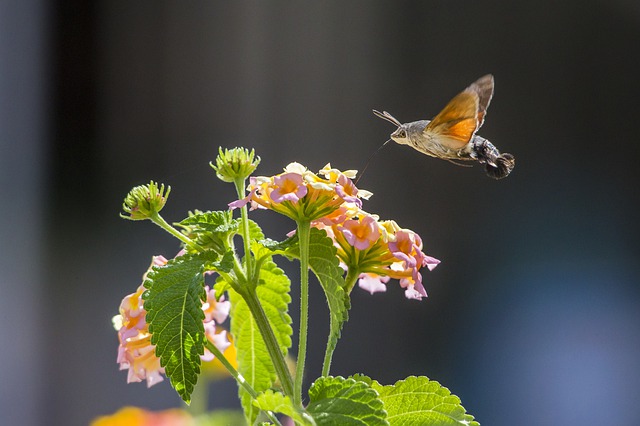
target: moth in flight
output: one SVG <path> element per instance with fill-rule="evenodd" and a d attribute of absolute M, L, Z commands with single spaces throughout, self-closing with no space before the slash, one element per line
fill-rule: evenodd
<path fill-rule="evenodd" d="M 381 112 L 373 110 L 375 115 L 393 124 L 398 127 L 389 137 L 398 144 L 409 145 L 421 153 L 460 165 L 457 161 L 477 161 L 485 166 L 486 174 L 495 179 L 501 179 L 509 175 L 515 166 L 515 157 L 508 153 L 502 153 L 488 140 L 475 134 L 482 125 L 489 105 L 492 98 L 494 86 L 494 77 L 489 74 L 480 78 L 452 99 L 439 114 L 431 120 L 422 120 L 403 124 L 386 111 Z"/>

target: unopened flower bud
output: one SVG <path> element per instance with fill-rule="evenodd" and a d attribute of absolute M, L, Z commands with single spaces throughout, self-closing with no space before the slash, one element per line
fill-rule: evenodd
<path fill-rule="evenodd" d="M 159 188 L 157 183 L 151 181 L 150 184 L 138 186 L 132 189 L 126 197 L 123 203 L 123 209 L 127 214 L 120 214 L 121 217 L 131 220 L 143 220 L 148 218 L 161 211 L 166 203 L 170 190 L 169 186 L 166 191 L 163 183 Z"/>
<path fill-rule="evenodd" d="M 250 151 L 244 148 L 223 149 L 219 147 L 219 154 L 216 159 L 215 164 L 211 161 L 210 165 L 216 172 L 217 177 L 224 182 L 234 182 L 238 179 L 243 180 L 250 176 L 257 167 L 260 162 L 260 157 L 256 156 L 253 149 Z"/>

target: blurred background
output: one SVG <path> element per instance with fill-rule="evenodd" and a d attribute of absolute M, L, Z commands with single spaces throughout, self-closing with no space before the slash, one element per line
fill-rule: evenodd
<path fill-rule="evenodd" d="M 481 134 L 518 159 L 513 175 L 501 181 L 490 180 L 479 166 L 468 170 L 418 154 L 407 146 L 389 145 L 372 161 L 359 186 L 375 193 L 364 208 L 421 234 L 427 253 L 442 260 L 440 267 L 423 277 L 430 297 L 420 302 L 406 300 L 395 281 L 386 293 L 372 295 L 355 288 L 351 313 L 335 355 L 332 373 L 346 375 L 361 371 L 388 385 L 409 375 L 425 375 L 449 387 L 484 425 L 633 425 L 640 413 L 636 392 L 640 384 L 639 194 L 640 170 L 639 116 L 640 3 L 634 0 L 505 2 L 501 1 L 158 2 L 21 0 L 0 2 L 0 239 L 4 254 L 0 259 L 0 425 L 81 425 L 128 404 L 157 410 L 181 405 L 167 381 L 148 390 L 144 384 L 129 384 L 116 363 L 117 336 L 110 323 L 123 296 L 136 290 L 153 254 L 175 255 L 178 243 L 152 224 L 123 221 L 118 216 L 122 200 L 131 187 L 155 179 L 173 187 L 164 216 L 169 222 L 181 220 L 190 209 L 224 209 L 234 198 L 233 188 L 217 180 L 208 165 L 220 147 L 253 146 L 262 158 L 259 174 L 272 175 L 293 160 L 317 170 L 329 162 L 338 169 L 362 169 L 367 158 L 395 129 L 372 115 L 371 109 L 386 109 L 403 122 L 431 118 L 457 93 L 486 72 L 495 74 L 496 91 Z M 309 379 L 319 376 L 327 330 L 327 308 L 317 284 L 312 289 Z M 294 224 L 267 211 L 253 214 L 271 238 L 282 239 Z M 211 407 L 237 408 L 235 384 L 229 381 L 212 388 Z M 281 260 L 295 284 L 299 265 Z M 297 303 L 290 308 L 297 325 Z"/>

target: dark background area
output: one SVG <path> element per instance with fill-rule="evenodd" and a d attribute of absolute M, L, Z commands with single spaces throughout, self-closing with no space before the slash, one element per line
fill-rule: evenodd
<path fill-rule="evenodd" d="M 134 291 L 153 254 L 175 255 L 178 243 L 152 224 L 119 220 L 120 203 L 131 187 L 155 179 L 173 187 L 164 215 L 169 222 L 182 219 L 190 209 L 222 209 L 235 198 L 233 188 L 217 180 L 208 165 L 220 147 L 253 146 L 262 158 L 259 174 L 272 175 L 293 160 L 317 170 L 329 162 L 339 169 L 362 169 L 367 157 L 384 142 L 394 128 L 370 114 L 372 108 L 388 110 L 402 121 L 432 118 L 452 96 L 489 71 L 496 77 L 496 92 L 481 134 L 518 159 L 514 173 L 503 181 L 492 181 L 479 168 L 465 169 L 421 155 L 407 147 L 388 145 L 371 163 L 359 186 L 375 193 L 365 208 L 421 234 L 427 252 L 443 261 L 436 271 L 423 274 L 429 298 L 420 302 L 406 300 L 394 281 L 386 294 L 371 295 L 356 288 L 352 296 L 353 308 L 334 357 L 333 374 L 349 375 L 360 371 L 388 384 L 410 375 L 426 375 L 450 388 L 483 425 L 634 425 L 640 413 L 636 395 L 640 380 L 639 198 L 638 67 L 640 56 L 640 4 L 634 0 L 505 2 L 496 1 L 350 2 L 99 2 L 26 0 L 0 3 L 0 241 L 3 247 L 0 268 L 0 424 L 43 425 L 81 425 L 128 404 L 159 410 L 181 404 L 167 381 L 148 390 L 143 384 L 128 384 L 115 363 L 117 339 L 110 322 L 123 296 Z M 311 332 L 308 379 L 319 376 L 327 329 L 324 296 L 312 285 Z M 267 211 L 253 214 L 271 238 L 282 239 L 294 224 Z M 227 382 L 212 389 L 212 407 L 236 407 L 234 383 Z M 298 264 L 281 261 L 296 286 Z M 297 303 L 290 308 L 297 325 Z"/>

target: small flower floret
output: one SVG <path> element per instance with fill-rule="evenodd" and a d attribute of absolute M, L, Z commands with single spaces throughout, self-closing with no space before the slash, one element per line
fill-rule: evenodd
<path fill-rule="evenodd" d="M 274 186 L 272 191 L 270 193 L 271 200 L 276 203 L 281 203 L 284 201 L 289 201 L 296 203 L 307 194 L 308 190 L 303 181 L 302 175 L 295 173 L 287 173 L 273 177 L 273 182 Z"/>
<path fill-rule="evenodd" d="M 341 225 L 338 228 L 342 233 L 349 244 L 359 250 L 365 250 L 367 249 L 380 238 L 380 231 L 376 220 L 371 216 L 367 215 L 360 218 L 347 220 Z"/>

